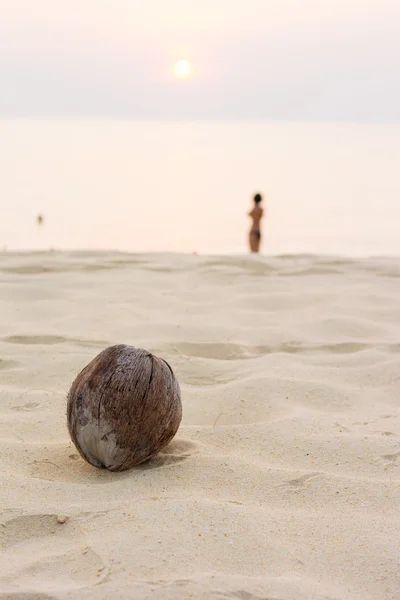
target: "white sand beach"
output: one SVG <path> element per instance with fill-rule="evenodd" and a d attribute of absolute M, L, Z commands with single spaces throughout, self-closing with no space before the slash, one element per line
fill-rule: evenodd
<path fill-rule="evenodd" d="M 304 256 L 268 257 L 217 257 L 80 252 L 0 254 L 0 544 L 0 598 L 31 600 L 189 599 L 226 600 L 397 600 L 400 595 L 400 263 L 396 258 L 354 259 Z M 143 347 L 168 360 L 181 383 L 184 417 L 176 438 L 157 458 L 129 472 L 113 473 L 96 469 L 82 461 L 68 435 L 66 424 L 66 392 L 78 372 L 104 348 L 117 342 Z"/>

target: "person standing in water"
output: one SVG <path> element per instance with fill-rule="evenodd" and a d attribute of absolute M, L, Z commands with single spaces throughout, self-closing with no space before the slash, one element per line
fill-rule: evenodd
<path fill-rule="evenodd" d="M 263 208 L 260 205 L 262 201 L 262 197 L 259 193 L 254 196 L 254 206 L 252 210 L 247 215 L 253 220 L 249 234 L 249 241 L 250 251 L 253 253 L 258 253 L 259 251 L 261 239 L 261 220 L 263 216 L 264 212 Z"/>

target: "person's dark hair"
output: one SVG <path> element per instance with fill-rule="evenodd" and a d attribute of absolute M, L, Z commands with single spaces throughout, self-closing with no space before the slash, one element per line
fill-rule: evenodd
<path fill-rule="evenodd" d="M 259 204 L 262 200 L 262 198 L 261 194 L 258 193 L 254 196 L 254 200 L 255 204 Z"/>

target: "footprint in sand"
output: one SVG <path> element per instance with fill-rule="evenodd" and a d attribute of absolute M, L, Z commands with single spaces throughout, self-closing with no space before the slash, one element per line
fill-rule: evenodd
<path fill-rule="evenodd" d="M 383 455 L 381 458 L 386 463 L 392 465 L 396 464 L 397 461 L 400 457 L 400 450 L 398 453 L 392 454 Z"/>
<path fill-rule="evenodd" d="M 343 425 L 336 421 L 335 426 L 339 431 L 341 433 L 345 432 L 346 433 L 350 432 L 350 429 Z"/>
<path fill-rule="evenodd" d="M 36 589 L 46 593 L 60 586 L 72 590 L 99 584 L 108 577 L 108 569 L 100 557 L 90 548 L 77 520 L 52 514 L 18 515 L 4 513 L 0 522 L 0 546 L 2 550 L 0 561 L 0 584 L 3 589 L 7 586 L 17 586 L 22 593 L 13 597 L 34 598 L 34 596 L 23 590 Z M 42 594 L 37 594 L 38 598 L 47 598 Z"/>
<path fill-rule="evenodd" d="M 313 473 L 307 474 L 301 477 L 291 480 L 279 485 L 278 487 L 287 491 L 291 492 L 295 492 L 305 488 L 308 481 L 317 477 L 321 475 L 321 473 Z"/>

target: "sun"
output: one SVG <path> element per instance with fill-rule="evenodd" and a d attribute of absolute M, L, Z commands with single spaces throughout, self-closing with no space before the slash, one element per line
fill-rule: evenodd
<path fill-rule="evenodd" d="M 174 67 L 174 76 L 180 79 L 186 79 L 191 77 L 192 73 L 192 67 L 191 63 L 187 60 L 181 60 L 177 61 Z"/>

